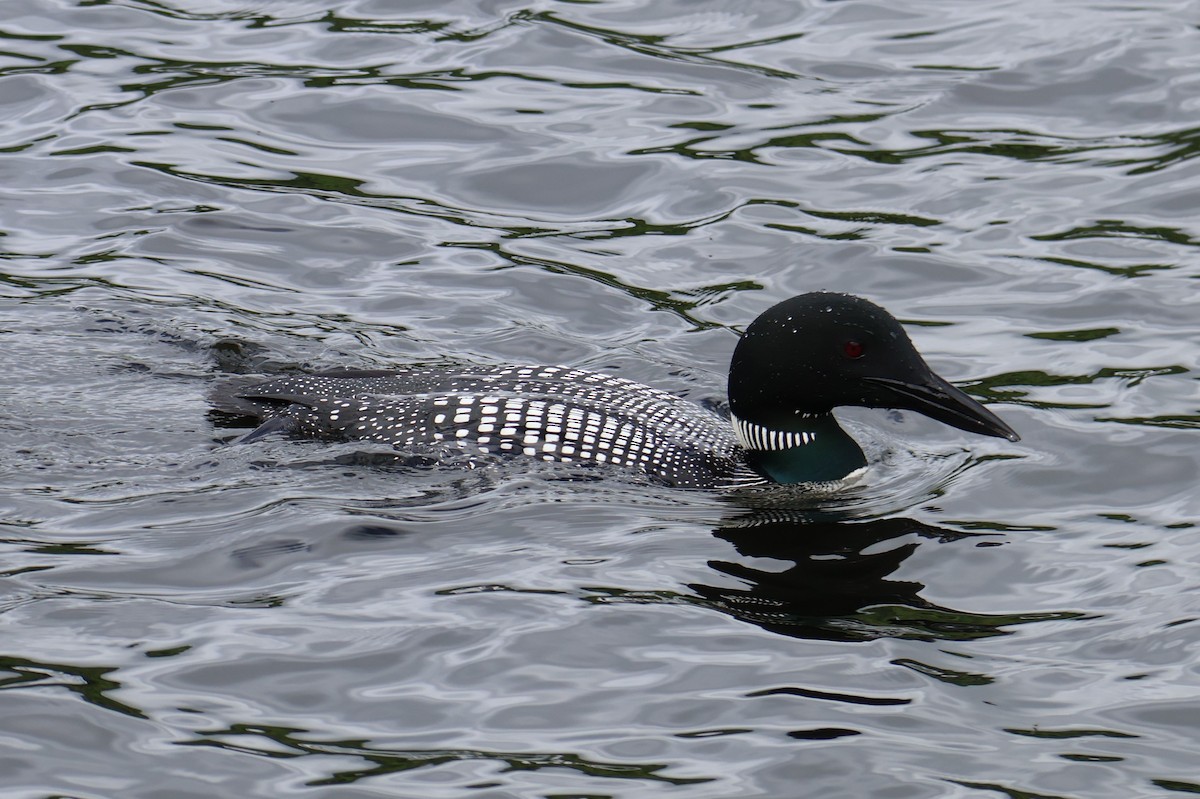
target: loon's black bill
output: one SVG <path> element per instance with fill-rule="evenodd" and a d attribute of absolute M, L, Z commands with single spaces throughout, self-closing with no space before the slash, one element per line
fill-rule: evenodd
<path fill-rule="evenodd" d="M 914 410 L 933 419 L 969 432 L 1004 438 L 1013 442 L 1019 441 L 1020 437 L 1013 429 L 980 403 L 942 378 L 930 372 L 923 383 L 912 383 L 896 379 L 880 377 L 864 377 L 863 379 L 884 388 L 896 398 L 895 404 L 889 406 Z"/>

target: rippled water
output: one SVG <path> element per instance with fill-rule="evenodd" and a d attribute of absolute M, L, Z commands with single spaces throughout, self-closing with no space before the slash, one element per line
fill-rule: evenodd
<path fill-rule="evenodd" d="M 1197 530 L 1200 16 L 1191 2 L 504 2 L 25 0 L 0 17 L 0 365 L 0 523 L 0 792 L 6 797 L 879 797 L 1162 797 L 1200 794 L 1200 587 Z M 228 447 L 239 432 L 209 413 L 204 395 L 223 374 L 429 361 L 560 363 L 610 371 L 704 400 L 719 399 L 736 329 L 779 298 L 818 288 L 861 293 L 893 310 L 937 369 L 989 403 L 1024 436 L 1021 444 L 972 437 L 907 413 L 846 412 L 876 465 L 862 488 L 801 503 L 657 488 L 615 475 L 587 480 L 549 468 L 421 471 L 382 465 L 360 446 L 278 440 Z"/>

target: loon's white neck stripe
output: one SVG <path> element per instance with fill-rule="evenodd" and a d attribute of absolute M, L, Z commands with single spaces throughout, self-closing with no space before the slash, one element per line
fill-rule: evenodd
<path fill-rule="evenodd" d="M 816 438 L 816 432 L 800 431 L 784 431 L 766 427 L 731 416 L 735 436 L 742 447 L 747 449 L 777 451 L 809 444 Z"/>

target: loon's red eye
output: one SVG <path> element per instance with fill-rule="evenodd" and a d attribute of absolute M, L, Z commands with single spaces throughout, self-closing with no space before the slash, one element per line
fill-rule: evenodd
<path fill-rule="evenodd" d="M 844 343 L 843 348 L 844 355 L 848 358 L 853 359 L 857 359 L 862 357 L 864 353 L 864 347 L 859 341 L 853 340 L 849 340 Z"/>

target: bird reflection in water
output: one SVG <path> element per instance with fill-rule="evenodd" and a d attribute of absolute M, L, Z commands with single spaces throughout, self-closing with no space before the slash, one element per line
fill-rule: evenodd
<path fill-rule="evenodd" d="M 708 561 L 712 570 L 745 583 L 743 588 L 692 584 L 698 602 L 769 631 L 793 637 L 847 641 L 894 637 L 930 640 L 961 640 L 1008 634 L 1005 626 L 1043 619 L 1044 614 L 983 614 L 956 610 L 931 603 L 919 595 L 926 586 L 921 582 L 888 579 L 925 540 L 947 542 L 970 537 L 993 543 L 977 534 L 955 531 L 904 518 L 857 521 L 816 518 L 803 512 L 761 510 L 736 518 L 713 532 L 716 536 L 730 542 L 738 554 L 750 558 L 767 558 L 791 564 L 779 572 L 745 561 Z"/>

